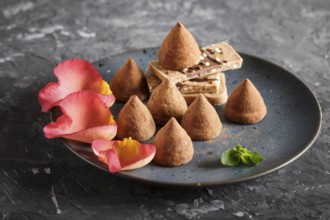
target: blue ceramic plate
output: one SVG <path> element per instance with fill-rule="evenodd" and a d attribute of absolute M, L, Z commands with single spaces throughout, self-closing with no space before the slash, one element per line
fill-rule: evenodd
<path fill-rule="evenodd" d="M 253 179 L 266 175 L 287 165 L 303 154 L 314 142 L 320 130 L 321 122 L 321 111 L 318 101 L 309 88 L 299 79 L 291 73 L 276 65 L 264 60 L 247 54 L 240 53 L 244 60 L 243 67 L 238 70 L 226 72 L 228 94 L 243 80 L 249 78 L 259 90 L 263 97 L 268 109 L 266 117 L 259 124 L 249 125 L 241 125 L 233 123 L 226 118 L 222 106 L 215 106 L 223 124 L 223 130 L 219 137 L 211 141 L 203 142 L 194 142 L 195 153 L 192 161 L 186 165 L 172 168 L 159 166 L 153 162 L 140 169 L 114 174 L 135 181 L 160 185 L 177 186 L 211 186 L 231 184 Z M 157 59 L 157 48 L 149 48 L 115 55 L 95 62 L 95 66 L 99 69 L 105 80 L 110 81 L 113 75 L 126 61 L 129 57 L 133 57 L 142 70 L 146 70 L 149 61 Z M 265 159 L 259 166 L 251 167 L 247 166 L 229 167 L 222 166 L 220 159 L 221 154 L 227 149 L 235 146 L 239 144 L 263 154 Z M 103 170 L 108 172 L 107 167 L 96 158 L 91 150 L 90 145 L 65 139 L 61 139 L 65 146 L 78 156 L 89 163 Z M 111 109 L 115 117 L 124 104 L 117 101 Z M 53 117 L 57 117 L 58 113 L 53 111 Z"/>

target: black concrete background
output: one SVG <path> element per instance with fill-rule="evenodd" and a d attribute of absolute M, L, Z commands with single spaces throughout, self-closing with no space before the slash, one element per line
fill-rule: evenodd
<path fill-rule="evenodd" d="M 207 1 L 174 1 L 86 0 L 76 1 L 26 0 L 1 0 L 0 5 L 0 186 L 0 218 L 5 219 L 234 219 L 330 219 L 330 213 L 330 98 L 330 57 L 330 0 L 325 0 L 277 0 L 265 1 L 259 0 Z M 291 71 L 300 78 L 314 91 L 320 102 L 323 112 L 323 126 L 319 137 L 311 149 L 296 161 L 275 173 L 253 181 L 225 187 L 188 189 L 165 188 L 138 184 L 121 179 L 95 168 L 82 161 L 55 140 L 47 140 L 43 137 L 42 128 L 49 120 L 48 114 L 42 114 L 37 99 L 37 91 L 51 80 L 55 80 L 52 74 L 54 67 L 62 60 L 74 57 L 79 57 L 94 61 L 110 55 L 129 50 L 155 46 L 159 46 L 164 37 L 177 21 L 182 21 L 201 45 L 227 40 L 239 50 L 262 57 L 280 65 Z"/>

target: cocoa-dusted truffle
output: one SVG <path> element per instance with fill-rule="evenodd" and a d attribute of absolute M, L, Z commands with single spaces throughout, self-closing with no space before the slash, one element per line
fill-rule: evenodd
<path fill-rule="evenodd" d="M 110 83 L 110 87 L 116 99 L 122 101 L 126 102 L 132 95 L 137 95 L 140 100 L 145 100 L 149 96 L 149 92 L 146 79 L 141 69 L 137 65 L 131 56 L 126 63 L 116 72 L 112 79 Z"/>
<path fill-rule="evenodd" d="M 119 113 L 116 121 L 117 123 L 117 138 L 121 139 L 131 137 L 136 140 L 140 141 L 144 141 L 150 139 L 153 135 L 155 133 L 156 127 L 155 123 L 152 116 L 147 108 L 140 100 L 136 95 L 133 95 L 124 106 Z"/>
<path fill-rule="evenodd" d="M 184 115 L 181 122 L 182 127 L 185 129 L 192 140 L 208 140 L 213 139 L 220 134 L 222 128 L 222 124 L 218 115 L 216 111 L 212 105 L 208 101 L 203 94 L 199 94 L 197 98 L 191 104 Z"/>
<path fill-rule="evenodd" d="M 200 58 L 201 52 L 197 43 L 192 35 L 181 23 L 177 23 L 170 33 L 166 36 L 161 45 L 158 54 L 158 60 L 161 65 L 166 68 L 172 70 L 182 70 L 197 64 Z"/>
<path fill-rule="evenodd" d="M 253 124 L 258 122 L 262 120 L 265 116 L 267 112 L 267 109 L 263 99 L 260 93 L 257 89 L 252 83 L 249 79 L 246 79 L 240 83 L 233 91 L 230 95 L 228 99 L 227 103 L 225 107 L 225 113 L 228 118 L 233 121 L 242 124 Z"/>
<path fill-rule="evenodd" d="M 155 120 L 156 124 L 160 125 L 164 125 L 171 117 L 175 117 L 180 122 L 183 115 L 187 109 L 187 104 L 185 100 L 177 88 L 172 82 L 165 78 L 160 85 L 154 89 L 147 103 L 147 107 Z"/>
<path fill-rule="evenodd" d="M 178 123 L 175 118 L 172 117 L 163 128 L 160 129 L 153 140 L 152 144 L 156 146 L 156 155 L 155 153 L 154 161 L 159 164 L 165 166 L 178 166 L 186 164 L 192 160 L 194 152 L 193 144 L 191 139 L 186 132 Z"/>

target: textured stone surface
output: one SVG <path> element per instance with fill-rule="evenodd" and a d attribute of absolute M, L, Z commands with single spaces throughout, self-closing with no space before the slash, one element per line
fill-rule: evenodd
<path fill-rule="evenodd" d="M 81 1 L 20 0 L 16 1 L 2 0 L 0 4 L 0 177 L 0 217 L 4 219 L 192 219 L 234 218 L 247 219 L 330 219 L 330 98 L 330 2 L 326 0 L 298 0 L 286 1 L 282 0 L 186 1 L 128 1 L 85 0 Z M 280 65 L 291 71 L 300 78 L 314 91 L 320 102 L 323 113 L 323 123 L 320 135 L 311 149 L 296 161 L 275 173 L 253 181 L 225 187 L 190 189 L 175 189 L 146 186 L 120 179 L 99 170 L 82 161 L 55 140 L 46 140 L 42 134 L 42 127 L 49 122 L 49 114 L 42 114 L 37 99 L 37 91 L 49 81 L 54 79 L 51 72 L 59 61 L 73 57 L 80 57 L 94 61 L 109 55 L 133 49 L 158 46 L 176 21 L 182 21 L 202 46 L 222 40 L 227 40 L 239 50 L 262 57 Z"/>

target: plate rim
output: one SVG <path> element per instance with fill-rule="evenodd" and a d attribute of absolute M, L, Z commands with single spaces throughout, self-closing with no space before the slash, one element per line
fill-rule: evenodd
<path fill-rule="evenodd" d="M 112 175 L 132 181 L 151 185 L 171 187 L 209 187 L 222 186 L 236 184 L 244 182 L 253 180 L 270 174 L 274 172 L 283 168 L 296 160 L 308 150 L 314 144 L 320 133 L 322 125 L 322 111 L 321 106 L 316 96 L 313 91 L 309 88 L 305 82 L 292 72 L 277 64 L 263 58 L 250 54 L 246 52 L 242 52 L 238 51 L 240 55 L 246 56 L 261 60 L 261 61 L 271 65 L 275 66 L 283 71 L 301 83 L 302 86 L 309 92 L 313 99 L 316 105 L 318 112 L 317 116 L 318 118 L 317 125 L 318 123 L 317 129 L 313 133 L 307 144 L 303 146 L 301 150 L 296 153 L 295 155 L 285 162 L 275 167 L 259 173 L 252 175 L 232 180 L 216 181 L 211 181 L 203 183 L 186 183 L 182 182 L 182 183 L 166 181 L 154 180 L 147 179 L 142 177 L 138 177 L 129 175 L 129 171 L 122 171 L 115 173 L 110 173 L 106 168 L 95 163 L 82 156 L 77 152 L 67 143 L 67 139 L 63 138 L 56 138 L 59 143 L 64 145 L 67 148 L 74 154 L 83 160 L 97 168 L 102 170 Z M 91 63 L 98 68 L 97 63 L 105 62 L 103 61 L 117 56 L 121 56 L 125 54 L 134 53 L 146 50 L 158 50 L 160 47 L 147 47 L 149 48 L 144 48 L 125 51 L 102 58 Z M 54 121 L 53 108 L 50 112 L 50 117 L 51 121 Z"/>

